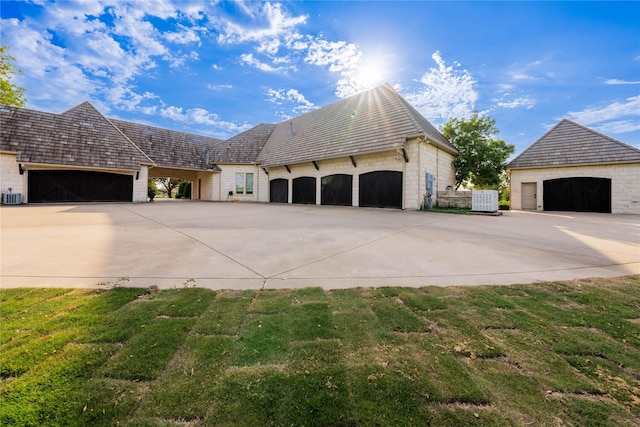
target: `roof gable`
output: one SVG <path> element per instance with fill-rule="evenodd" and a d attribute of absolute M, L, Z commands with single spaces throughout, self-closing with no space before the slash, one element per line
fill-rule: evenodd
<path fill-rule="evenodd" d="M 256 162 L 256 160 L 276 126 L 275 124 L 266 124 L 262 123 L 252 128 L 222 142 L 213 147 L 211 154 L 213 161 L 217 163 L 231 163 L 248 164 Z"/>
<path fill-rule="evenodd" d="M 141 164 L 153 164 L 152 160 L 146 156 L 88 102 L 84 102 L 61 114 L 55 114 L 7 106 L 0 107 L 0 147 L 4 150 L 17 153 L 17 161 L 34 163 L 130 170 L 139 170 Z"/>
<path fill-rule="evenodd" d="M 457 153 L 456 149 L 423 117 L 412 107 L 389 85 L 385 84 L 278 124 L 273 131 L 257 160 L 265 166 L 283 165 L 396 149 L 404 146 L 407 136 L 425 134 L 434 142 L 453 153 Z"/>
<path fill-rule="evenodd" d="M 563 119 L 555 126 L 523 152 L 510 162 L 507 167 L 509 169 L 587 164 L 635 162 L 640 161 L 640 150 L 567 119 Z"/>
<path fill-rule="evenodd" d="M 219 139 L 193 134 L 115 119 L 110 119 L 111 123 L 116 127 L 153 160 L 158 167 L 204 170 L 216 170 L 211 152 L 212 148 L 223 141 Z"/>

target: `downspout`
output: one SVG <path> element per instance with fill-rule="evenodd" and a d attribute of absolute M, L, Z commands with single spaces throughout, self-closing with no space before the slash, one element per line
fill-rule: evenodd
<path fill-rule="evenodd" d="M 402 173 L 403 181 L 403 189 L 402 193 L 403 195 L 402 206 L 402 210 L 405 210 L 407 201 L 404 199 L 407 199 L 408 194 L 406 192 L 407 186 L 406 188 L 407 182 L 406 184 L 407 170 L 407 162 L 403 160 L 403 175 Z M 407 144 L 405 139 L 404 148 L 406 151 Z"/>
<path fill-rule="evenodd" d="M 417 140 L 418 144 L 418 166 L 417 170 L 418 176 L 418 186 L 417 193 L 418 199 L 417 197 L 418 203 L 418 210 L 421 210 L 423 200 L 422 191 L 423 186 L 421 186 L 421 178 L 423 174 L 421 166 L 421 154 L 422 138 L 418 138 Z M 425 182 L 425 186 L 426 188 L 426 184 Z"/>

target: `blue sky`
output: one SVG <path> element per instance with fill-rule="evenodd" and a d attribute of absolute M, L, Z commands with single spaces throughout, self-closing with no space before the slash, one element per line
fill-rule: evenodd
<path fill-rule="evenodd" d="M 568 118 L 640 149 L 640 2 L 433 2 L 325 1 L 307 2 L 115 1 L 35 1 L 17 2 L 0 0 L 2 44 L 7 45 L 23 72 L 14 82 L 26 88 L 27 108 L 59 113 L 87 99 L 107 116 L 222 138 L 230 137 L 259 123 L 277 123 L 387 81 L 438 128 L 451 117 L 467 117 L 475 110 L 495 118 L 500 138 L 515 145 L 517 155 L 562 119 Z"/>

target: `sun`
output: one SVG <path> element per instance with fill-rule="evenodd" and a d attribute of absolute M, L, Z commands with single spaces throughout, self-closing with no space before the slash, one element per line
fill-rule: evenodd
<path fill-rule="evenodd" d="M 370 88 L 384 83 L 388 75 L 387 68 L 383 60 L 371 59 L 369 60 L 365 60 L 357 69 L 355 77 L 356 83 L 363 88 Z"/>

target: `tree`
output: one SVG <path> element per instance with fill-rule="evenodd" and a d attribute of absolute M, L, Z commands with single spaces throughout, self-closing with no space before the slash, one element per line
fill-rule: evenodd
<path fill-rule="evenodd" d="M 443 135 L 458 149 L 460 156 L 453 161 L 456 172 L 456 190 L 462 185 L 470 185 L 477 189 L 498 189 L 502 180 L 502 175 L 505 171 L 508 158 L 515 150 L 515 146 L 493 138 L 499 132 L 495 125 L 495 121 L 488 116 L 480 116 L 477 111 L 468 120 L 456 118 L 451 119 L 443 126 Z"/>
<path fill-rule="evenodd" d="M 180 181 L 180 180 L 173 178 L 153 178 L 156 182 L 160 184 L 166 189 L 168 194 L 168 198 L 172 198 L 172 191 L 179 185 Z"/>
<path fill-rule="evenodd" d="M 14 62 L 15 58 L 8 53 L 8 46 L 0 46 L 0 104 L 10 105 L 20 107 L 24 107 L 26 100 L 24 97 L 25 88 L 16 85 L 10 82 L 15 75 L 21 75 L 22 71 L 19 69 L 16 71 Z"/>

